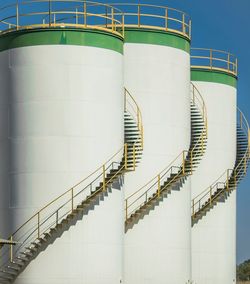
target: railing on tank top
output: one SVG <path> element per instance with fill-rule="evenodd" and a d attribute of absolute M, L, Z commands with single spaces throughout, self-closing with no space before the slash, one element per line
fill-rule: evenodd
<path fill-rule="evenodd" d="M 124 22 L 125 27 L 154 29 L 164 31 L 181 35 L 188 39 L 191 39 L 191 20 L 189 16 L 185 13 L 179 10 L 171 8 L 165 6 L 161 6 L 148 4 L 126 3 L 112 3 L 111 5 L 118 8 L 123 11 L 125 19 Z"/>
<path fill-rule="evenodd" d="M 1 17 L 0 22 L 0 34 L 21 30 L 39 29 L 46 28 L 63 28 L 86 29 L 90 29 L 99 30 L 115 34 L 123 37 L 124 33 L 124 16 L 121 10 L 106 4 L 82 0 L 33 0 L 29 1 L 17 1 L 17 3 L 0 8 L 0 13 Z"/>
<path fill-rule="evenodd" d="M 231 75 L 237 76 L 238 72 L 238 62 L 236 56 L 228 52 L 223 51 L 214 49 L 198 48 L 191 48 L 191 68 L 196 69 L 202 69 L 218 71 L 222 71 L 230 74 Z"/>
<path fill-rule="evenodd" d="M 139 208 L 148 202 L 152 199 L 156 198 L 160 198 L 162 192 L 172 184 L 180 178 L 187 176 L 193 173 L 194 167 L 194 161 L 201 151 L 203 156 L 205 149 L 205 140 L 207 136 L 207 112 L 205 104 L 203 99 L 200 93 L 193 83 L 191 83 L 191 102 L 197 106 L 199 110 L 202 115 L 204 126 L 199 137 L 197 142 L 195 144 L 189 151 L 185 150 L 180 153 L 174 160 L 170 162 L 168 166 L 159 173 L 143 186 L 136 191 L 125 199 L 125 217 L 127 221 L 132 214 L 136 212 Z M 187 170 L 186 166 L 189 161 L 191 168 Z M 176 174 L 173 178 L 168 181 L 168 179 L 172 174 Z"/>
<path fill-rule="evenodd" d="M 237 110 L 237 118 L 238 125 L 245 135 L 248 141 L 248 145 L 245 152 L 243 156 L 237 164 L 236 162 L 234 169 L 228 169 L 224 172 L 207 188 L 194 198 L 192 199 L 191 208 L 192 213 L 192 217 L 194 217 L 196 213 L 200 211 L 205 204 L 209 204 L 211 206 L 213 201 L 220 195 L 228 193 L 231 191 L 230 187 L 233 181 L 234 188 L 236 188 L 241 179 L 246 175 L 247 171 L 247 167 L 249 162 L 250 152 L 250 131 L 248 122 L 246 118 L 239 108 Z"/>
<path fill-rule="evenodd" d="M 125 143 L 123 147 L 118 151 L 101 166 L 85 178 L 65 192 L 50 202 L 31 217 L 6 239 L 16 244 L 16 246 L 12 245 L 8 247 L 4 246 L 2 249 L 0 245 L 0 267 L 4 267 L 9 261 L 12 262 L 19 252 L 32 242 L 39 238 L 57 225 L 66 217 L 73 212 L 80 203 L 87 200 L 91 197 L 94 192 L 100 185 L 102 183 L 100 190 L 101 191 L 105 192 L 110 184 L 127 171 L 132 171 L 128 164 L 128 158 L 132 156 L 133 164 L 133 171 L 136 167 L 137 145 L 133 145 L 133 149 L 132 153 L 128 154 L 128 143 Z M 125 108 L 124 110 L 132 115 L 140 130 L 142 141 L 140 142 L 143 146 L 143 129 L 141 112 L 138 105 L 129 92 L 125 89 L 124 97 L 125 99 Z M 114 175 L 108 179 L 107 176 L 112 169 L 116 171 Z"/>

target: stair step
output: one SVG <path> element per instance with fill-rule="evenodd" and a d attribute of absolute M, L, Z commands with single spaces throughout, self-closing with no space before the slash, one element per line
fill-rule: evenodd
<path fill-rule="evenodd" d="M 13 265 L 14 265 L 19 268 L 19 269 L 23 267 L 23 263 L 19 263 L 14 261 L 10 264 Z"/>
<path fill-rule="evenodd" d="M 10 276 L 14 276 L 15 277 L 18 273 L 18 271 L 12 271 L 4 270 L 0 270 L 0 272 L 5 274 L 6 276 L 6 274 Z"/>
<path fill-rule="evenodd" d="M 25 251 L 26 252 L 20 252 L 19 254 L 26 256 L 29 258 L 31 256 L 33 256 L 33 254 L 29 252 Z"/>
<path fill-rule="evenodd" d="M 31 242 L 31 246 L 32 244 L 33 246 L 38 248 L 39 247 L 42 245 L 39 241 L 39 243 L 33 242 Z"/>
<path fill-rule="evenodd" d="M 25 256 L 19 256 L 15 259 L 22 262 L 27 262 L 28 260 L 29 259 Z"/>
<path fill-rule="evenodd" d="M 36 252 L 37 250 L 37 248 L 33 247 L 25 247 L 25 249 L 31 251 L 32 252 Z"/>

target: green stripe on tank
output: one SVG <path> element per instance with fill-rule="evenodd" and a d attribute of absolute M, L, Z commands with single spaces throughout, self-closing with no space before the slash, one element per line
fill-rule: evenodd
<path fill-rule="evenodd" d="M 191 80 L 194 81 L 201 81 L 217 83 L 225 84 L 233 87 L 237 88 L 237 78 L 227 73 L 211 70 L 198 70 L 192 69 L 191 72 Z"/>
<path fill-rule="evenodd" d="M 189 40 L 180 35 L 178 35 L 168 32 L 160 31 L 156 30 L 144 29 L 126 28 L 125 31 L 125 43 L 137 43 L 150 44 L 167 46 L 183 50 L 187 52 L 188 53 L 190 53 L 190 44 Z"/>
<path fill-rule="evenodd" d="M 66 45 L 89 46 L 96 47 L 100 48 L 109 49 L 123 54 L 123 40 L 119 37 L 110 33 L 100 31 L 92 30 L 60 29 L 38 29 L 36 30 L 25 30 L 7 33 L 1 36 L 0 37 L 0 51 L 16 48 L 22 47 L 42 45 Z"/>

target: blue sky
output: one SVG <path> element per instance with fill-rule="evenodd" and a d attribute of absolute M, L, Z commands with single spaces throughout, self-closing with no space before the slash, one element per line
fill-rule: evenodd
<path fill-rule="evenodd" d="M 151 1 L 145 0 L 141 3 L 165 5 L 185 11 L 192 17 L 192 47 L 205 47 L 224 50 L 227 50 L 237 55 L 239 62 L 238 104 L 250 122 L 250 46 L 250 27 L 249 22 L 250 0 L 211 0 L 207 1 L 203 0 L 153 0 Z M 238 198 L 237 203 L 238 207 L 237 216 L 237 263 L 241 262 L 246 259 L 250 258 L 250 222 L 249 218 L 250 214 L 250 174 L 241 182 L 238 190 Z M 0 0 L 0 6 L 15 2 L 8 0 Z M 122 2 L 121 0 L 99 0 L 103 3 Z M 135 1 L 127 0 L 125 2 L 135 3 Z"/>

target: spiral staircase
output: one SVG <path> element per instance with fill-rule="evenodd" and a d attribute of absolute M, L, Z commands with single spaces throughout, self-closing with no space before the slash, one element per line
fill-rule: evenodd
<path fill-rule="evenodd" d="M 175 160 L 155 177 L 148 182 L 148 183 L 128 197 L 125 201 L 125 214 L 126 218 L 125 223 L 125 232 L 132 228 L 141 219 L 152 210 L 170 194 L 172 190 L 180 190 L 187 177 L 193 173 L 200 162 L 206 150 L 207 138 L 207 116 L 205 104 L 201 95 L 193 83 L 191 83 L 191 102 L 190 106 L 191 112 L 191 137 L 190 148 L 188 151 L 184 151 L 180 153 Z"/>
<path fill-rule="evenodd" d="M 191 208 L 192 212 L 192 225 L 194 225 L 205 216 L 212 209 L 221 202 L 225 202 L 231 192 L 237 188 L 237 186 L 241 180 L 246 174 L 249 163 L 250 153 L 250 132 L 248 123 L 243 113 L 238 109 L 237 114 L 237 146 L 236 161 L 233 169 L 228 169 L 210 186 L 192 200 Z"/>
<path fill-rule="evenodd" d="M 143 134 L 142 117 L 139 107 L 134 99 L 129 92 L 125 89 L 124 99 L 125 98 L 124 120 L 125 134 L 125 143 L 123 147 L 104 164 L 86 178 L 48 204 L 28 220 L 13 233 L 8 239 L 10 242 L 15 241 L 17 245 L 6 246 L 0 250 L 0 255 L 1 263 L 5 263 L 0 268 L 0 284 L 13 283 L 18 276 L 39 253 L 47 248 L 53 242 L 78 221 L 81 221 L 88 212 L 105 200 L 112 191 L 112 185 L 118 182 L 121 186 L 123 175 L 127 172 L 134 171 L 140 160 L 143 149 Z"/>

